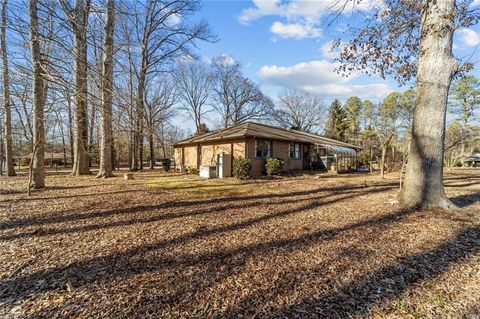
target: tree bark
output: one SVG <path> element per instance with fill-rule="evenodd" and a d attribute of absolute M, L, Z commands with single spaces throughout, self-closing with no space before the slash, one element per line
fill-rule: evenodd
<path fill-rule="evenodd" d="M 1 17 L 2 21 L 0 41 L 1 45 L 1 49 L 3 66 L 3 103 L 5 114 L 5 133 L 6 145 L 5 149 L 6 171 L 6 176 L 14 176 L 16 175 L 13 163 L 13 138 L 11 122 L 11 105 L 9 79 L 10 81 L 9 74 L 8 59 L 6 43 L 7 7 L 7 0 L 3 0 L 1 10 L 2 8 Z"/>
<path fill-rule="evenodd" d="M 100 161 L 99 166 L 99 171 L 97 177 L 109 177 L 113 176 L 112 167 L 112 144 L 113 140 L 112 135 L 112 100 L 113 78 L 113 58 L 114 14 L 115 7 L 114 0 L 108 0 L 107 5 L 107 19 L 104 30 L 104 46 L 103 55 L 102 78 L 102 108 L 101 131 Z"/>
<path fill-rule="evenodd" d="M 380 166 L 380 170 L 381 178 L 384 179 L 385 166 L 385 162 L 387 147 L 382 147 L 381 160 Z"/>
<path fill-rule="evenodd" d="M 45 187 L 44 155 L 45 139 L 44 122 L 45 84 L 45 80 L 42 73 L 41 58 L 42 60 L 40 45 L 37 8 L 38 0 L 29 0 L 30 32 L 30 42 L 32 59 L 33 73 L 33 115 L 34 119 L 33 126 L 33 138 L 32 159 L 33 163 L 30 164 L 31 170 L 31 183 L 30 187 L 37 189 Z"/>
<path fill-rule="evenodd" d="M 426 0 L 423 7 L 420 35 L 420 49 L 417 73 L 417 83 L 416 106 L 414 110 L 411 145 L 409 159 L 404 186 L 400 195 L 400 200 L 405 207 L 438 207 L 446 209 L 456 208 L 445 195 L 443 183 L 443 169 L 445 126 L 447 99 L 452 77 L 458 69 L 458 64 L 452 54 L 452 39 L 454 30 L 455 0 L 442 0 L 430 1 Z"/>
<path fill-rule="evenodd" d="M 154 169 L 155 164 L 155 160 L 154 143 L 154 137 L 153 132 L 149 132 L 149 147 L 150 155 L 149 153 L 150 159 L 149 168 L 152 169 Z"/>
<path fill-rule="evenodd" d="M 2 122 L 0 118 L 0 176 L 4 175 L 3 174 L 4 160 L 4 146 L 3 133 Z"/>
<path fill-rule="evenodd" d="M 87 98 L 88 94 L 87 81 L 87 44 L 86 27 L 88 19 L 88 12 L 85 5 L 84 0 L 76 0 L 75 9 L 72 11 L 68 9 L 68 4 L 63 0 L 59 3 L 61 3 L 67 16 L 68 16 L 73 31 L 74 37 L 75 71 L 75 93 L 74 91 L 75 107 L 74 111 L 75 115 L 73 154 L 74 152 L 72 171 L 72 175 L 86 175 L 90 174 L 89 167 L 88 142 L 88 119 Z"/>

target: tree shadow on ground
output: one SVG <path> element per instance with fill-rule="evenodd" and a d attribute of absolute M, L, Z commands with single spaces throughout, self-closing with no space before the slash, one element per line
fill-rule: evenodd
<path fill-rule="evenodd" d="M 64 234 L 68 234 L 107 229 L 109 228 L 130 226 L 145 223 L 149 223 L 210 214 L 223 214 L 227 211 L 231 212 L 232 210 L 249 208 L 253 208 L 262 205 L 276 205 L 300 203 L 313 200 L 310 198 L 301 198 L 286 200 L 282 199 L 272 202 L 257 202 L 259 200 L 243 202 L 236 204 L 229 204 L 183 212 L 156 214 L 152 216 L 136 218 L 125 219 L 126 216 L 120 220 L 109 222 L 96 223 L 71 227 L 46 228 L 38 228 L 32 231 L 16 233 L 9 235 L 0 235 L 0 241 L 8 241 L 23 238 L 40 237 Z M 377 193 L 391 190 L 388 186 L 384 188 L 376 188 L 371 190 L 349 191 L 342 191 L 340 198 L 328 199 L 340 194 L 338 192 L 334 192 L 321 196 L 315 197 L 316 207 L 318 207 L 353 198 L 353 197 L 366 195 L 373 192 Z M 133 215 L 139 214 L 158 209 L 157 205 L 152 206 L 134 207 L 128 211 Z M 282 215 L 275 213 L 274 216 Z M 269 199 L 272 197 L 267 197 L 263 199 Z"/>
<path fill-rule="evenodd" d="M 37 225 L 42 225 L 92 219 L 92 218 L 107 217 L 118 215 L 129 214 L 140 212 L 145 212 L 167 208 L 169 209 L 191 207 L 196 207 L 200 205 L 207 205 L 219 203 L 234 203 L 238 201 L 255 201 L 274 198 L 278 199 L 313 195 L 325 192 L 330 192 L 334 195 L 354 191 L 369 190 L 376 191 L 374 190 L 384 191 L 395 188 L 396 183 L 386 185 L 380 188 L 370 188 L 363 186 L 337 187 L 330 187 L 318 188 L 311 190 L 294 192 L 238 196 L 221 198 L 215 198 L 200 200 L 169 201 L 155 205 L 151 205 L 147 206 L 143 205 L 112 210 L 64 214 L 68 212 L 61 212 L 52 216 L 27 218 L 23 219 L 13 219 L 0 224 L 0 230 L 19 228 Z"/>
<path fill-rule="evenodd" d="M 285 247 L 289 249 L 296 249 L 311 242 L 325 240 L 342 232 L 361 227 L 372 225 L 387 224 L 398 220 L 411 211 L 403 211 L 369 220 L 357 222 L 343 227 L 317 231 L 295 239 L 280 240 L 252 245 L 229 251 L 221 251 L 200 256 L 193 259 L 188 256 L 181 256 L 150 260 L 143 258 L 147 253 L 185 244 L 192 241 L 197 240 L 244 229 L 259 223 L 303 212 L 350 198 L 356 195 L 348 195 L 328 201 L 315 201 L 293 208 L 255 217 L 232 224 L 223 225 L 211 228 L 201 228 L 189 233 L 183 234 L 175 238 L 165 240 L 128 249 L 124 252 L 77 261 L 67 266 L 38 271 L 28 275 L 15 277 L 10 280 L 5 280 L 0 295 L 0 300 L 23 299 L 30 295 L 63 287 L 66 283 L 66 278 L 75 278 L 75 286 L 82 286 L 100 280 L 104 281 L 113 276 L 118 279 L 145 272 L 166 268 L 186 267 L 211 260 L 225 259 L 238 254 L 253 256 L 258 253 L 266 252 L 275 247 Z M 103 272 L 104 268 L 109 269 L 107 273 Z M 38 286 L 40 280 L 42 285 Z"/>
<path fill-rule="evenodd" d="M 456 205 L 462 208 L 472 205 L 478 202 L 480 202 L 480 192 L 474 192 L 476 193 L 464 194 L 466 195 L 461 195 L 451 198 L 451 201 Z"/>
<path fill-rule="evenodd" d="M 347 318 L 365 314 L 371 306 L 387 300 L 392 300 L 413 285 L 438 276 L 451 267 L 465 259 L 476 254 L 480 251 L 480 226 L 474 226 L 468 228 L 449 240 L 431 249 L 418 254 L 409 255 L 398 260 L 394 263 L 377 270 L 373 270 L 360 280 L 346 284 L 337 291 L 324 294 L 315 298 L 309 298 L 293 305 L 271 311 L 275 316 L 287 318 L 299 318 L 308 313 L 310 317 L 335 318 Z M 246 298 L 242 303 L 249 304 L 249 299 L 261 297 L 253 295 Z M 237 308 L 242 309 L 242 304 Z"/>

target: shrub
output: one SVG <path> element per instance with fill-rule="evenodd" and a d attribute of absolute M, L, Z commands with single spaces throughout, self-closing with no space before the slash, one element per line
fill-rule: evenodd
<path fill-rule="evenodd" d="M 241 158 L 235 158 L 233 162 L 233 175 L 238 179 L 244 180 L 250 178 L 251 171 L 252 165 L 251 161 L 249 159 Z"/>
<path fill-rule="evenodd" d="M 171 166 L 171 159 L 167 158 L 165 158 L 161 160 L 162 164 L 162 166 L 165 172 L 168 172 L 170 170 Z"/>
<path fill-rule="evenodd" d="M 281 159 L 270 157 L 266 159 L 265 169 L 268 176 L 279 175 L 281 174 L 284 161 Z"/>

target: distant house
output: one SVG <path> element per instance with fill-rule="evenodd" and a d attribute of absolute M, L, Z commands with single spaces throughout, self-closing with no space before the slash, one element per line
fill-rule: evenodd
<path fill-rule="evenodd" d="M 251 122 L 242 124 L 189 138 L 174 144 L 174 154 L 176 168 L 181 170 L 189 168 L 200 169 L 201 166 L 216 166 L 219 154 L 228 154 L 229 161 L 241 157 L 250 159 L 252 163 L 252 176 L 259 176 L 264 173 L 265 161 L 267 157 L 274 157 L 283 159 L 285 163 L 283 169 L 287 171 L 304 170 L 325 170 L 346 171 L 356 169 L 357 146 L 313 134 L 292 129 L 287 129 Z"/>
<path fill-rule="evenodd" d="M 469 156 L 464 160 L 464 163 L 470 166 L 473 166 L 480 165 L 480 153 L 476 153 Z"/>

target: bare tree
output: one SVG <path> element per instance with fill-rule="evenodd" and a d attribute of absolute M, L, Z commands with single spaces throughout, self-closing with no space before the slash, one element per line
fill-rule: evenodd
<path fill-rule="evenodd" d="M 443 183 L 443 161 L 446 111 L 448 93 L 452 77 L 459 72 L 471 68 L 470 64 L 461 66 L 452 54 L 452 40 L 454 31 L 458 26 L 467 27 L 479 20 L 478 12 L 472 12 L 468 5 L 472 1 L 438 0 L 408 1 L 386 0 L 378 11 L 371 15 L 363 15 L 366 22 L 364 27 L 354 30 L 354 38 L 344 47 L 340 57 L 343 71 L 361 70 L 386 76 L 391 74 L 401 82 L 405 82 L 416 76 L 417 91 L 413 122 L 411 147 L 405 181 L 400 197 L 402 204 L 409 207 L 427 207 L 456 208 L 445 195 Z M 341 45 L 339 39 L 336 44 Z"/>
<path fill-rule="evenodd" d="M 179 57 L 192 55 L 191 48 L 196 40 L 214 41 L 215 37 L 210 30 L 209 24 L 202 20 L 198 23 L 188 23 L 187 17 L 199 10 L 201 3 L 197 0 L 175 0 L 165 1 L 149 0 L 145 3 L 141 1 L 135 1 L 132 10 L 132 31 L 135 42 L 139 45 L 141 51 L 137 60 L 133 63 L 136 80 L 135 112 L 132 160 L 130 169 L 134 171 L 143 168 L 143 153 L 145 98 L 145 89 L 149 77 L 154 77 L 158 72 L 166 70 L 169 64 Z M 134 59 L 130 53 L 130 60 Z"/>
<path fill-rule="evenodd" d="M 73 31 L 74 39 L 75 71 L 75 114 L 74 137 L 74 154 L 72 172 L 73 175 L 84 175 L 90 173 L 89 167 L 88 144 L 88 117 L 87 100 L 88 96 L 87 75 L 87 25 L 90 6 L 90 0 L 76 0 L 74 9 L 66 0 L 61 0 L 60 3 Z"/>
<path fill-rule="evenodd" d="M 237 125 L 249 120 L 259 119 L 273 112 L 273 104 L 269 98 L 262 93 L 258 86 L 253 83 L 242 74 L 241 70 L 241 66 L 230 57 L 225 55 L 214 59 L 212 64 L 214 85 L 213 84 L 214 97 L 217 103 L 213 105 L 214 110 L 222 117 L 222 126 L 226 128 L 232 125 Z"/>
<path fill-rule="evenodd" d="M 104 37 L 103 60 L 102 75 L 101 79 L 102 83 L 102 108 L 101 131 L 100 161 L 99 170 L 97 177 L 108 177 L 113 176 L 112 169 L 112 101 L 113 79 L 113 65 L 114 33 L 115 5 L 114 0 L 108 0 L 107 5 L 107 17 L 104 29 Z"/>
<path fill-rule="evenodd" d="M 149 86 L 149 91 L 153 93 L 146 95 L 145 103 L 146 107 L 145 120 L 147 133 L 149 144 L 149 158 L 150 156 L 149 168 L 153 170 L 155 163 L 155 133 L 158 128 L 163 132 L 164 122 L 173 117 L 176 113 L 176 109 L 173 108 L 178 99 L 178 94 L 173 83 L 170 79 L 165 78 L 159 81 L 157 86 Z M 162 145 L 164 145 L 164 137 L 161 138 Z M 165 150 L 163 150 L 163 156 L 165 156 Z"/>
<path fill-rule="evenodd" d="M 325 105 L 319 97 L 307 92 L 302 89 L 291 89 L 282 93 L 279 97 L 279 107 L 273 111 L 273 119 L 282 126 L 286 128 L 295 128 L 299 130 L 310 132 L 316 131 L 320 131 L 325 120 L 323 116 L 327 113 Z"/>
<path fill-rule="evenodd" d="M 28 187 L 28 193 L 31 187 L 38 189 L 45 187 L 44 155 L 45 139 L 44 121 L 45 89 L 45 81 L 42 69 L 42 62 L 40 38 L 38 18 L 38 0 L 29 0 L 29 12 L 30 22 L 29 26 L 30 32 L 30 40 L 33 75 L 33 93 L 32 97 L 33 103 L 33 145 L 31 162 L 30 167 L 30 174 L 31 178 Z"/>
<path fill-rule="evenodd" d="M 0 41 L 2 58 L 3 68 L 3 102 L 5 121 L 5 137 L 6 141 L 5 148 L 6 174 L 8 176 L 14 176 L 16 175 L 13 163 L 13 142 L 11 118 L 11 108 L 10 87 L 10 83 L 8 59 L 6 38 L 7 20 L 7 0 L 2 0 L 1 11 L 1 28 Z"/>
<path fill-rule="evenodd" d="M 196 133 L 199 134 L 203 123 L 203 117 L 207 112 L 206 108 L 211 90 L 212 86 L 212 78 L 210 70 L 205 64 L 194 61 L 181 61 L 174 75 L 174 80 L 177 86 L 181 107 L 195 123 Z"/>

